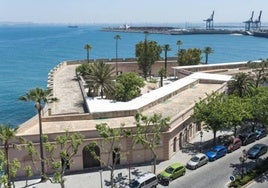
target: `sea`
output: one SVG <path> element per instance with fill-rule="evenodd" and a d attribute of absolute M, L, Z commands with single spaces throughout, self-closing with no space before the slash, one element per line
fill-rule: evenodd
<path fill-rule="evenodd" d="M 128 58 L 135 57 L 135 45 L 144 39 L 144 33 L 128 33 L 106 32 L 102 31 L 102 27 L 107 27 L 107 25 L 80 25 L 77 27 L 69 27 L 63 24 L 59 25 L 53 24 L 5 24 L 0 24 L 0 124 L 4 125 L 9 124 L 14 127 L 18 126 L 32 117 L 37 114 L 33 103 L 22 102 L 18 100 L 19 96 L 23 95 L 31 89 L 38 87 L 46 88 L 48 73 L 52 69 L 62 61 L 86 59 L 86 52 L 84 49 L 84 44 L 90 44 L 92 48 L 90 52 L 90 59 L 111 58 L 115 58 L 115 41 L 114 36 L 119 34 L 121 38 L 118 42 L 118 58 Z M 175 57 L 178 49 L 176 42 L 180 39 L 183 43 L 181 49 L 198 48 L 203 49 L 208 46 L 213 49 L 213 53 L 209 55 L 208 63 L 213 64 L 243 61 L 249 61 L 268 58 L 268 38 L 260 38 L 251 36 L 223 34 L 203 35 L 176 35 L 150 34 L 147 39 L 156 41 L 159 45 L 169 44 L 172 50 L 168 52 L 168 57 Z"/>

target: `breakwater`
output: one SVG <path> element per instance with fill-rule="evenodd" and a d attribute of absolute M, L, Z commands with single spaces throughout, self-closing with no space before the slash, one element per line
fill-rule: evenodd
<path fill-rule="evenodd" d="M 138 33 L 142 33 L 146 32 L 156 34 L 164 34 L 179 35 L 183 35 L 202 34 L 246 34 L 246 32 L 239 30 L 219 29 L 201 29 L 197 28 L 185 29 L 173 27 L 164 27 L 160 26 L 156 27 L 156 26 L 151 27 L 147 26 L 134 27 L 130 27 L 124 26 L 126 27 L 110 27 L 102 28 L 102 31 L 115 32 L 127 32 Z"/>
<path fill-rule="evenodd" d="M 157 26 L 159 27 L 154 26 L 150 27 L 151 26 L 143 26 L 129 27 L 125 26 L 123 27 L 110 27 L 102 28 L 102 31 L 113 32 L 118 32 L 139 33 L 143 33 L 147 32 L 153 34 L 157 34 L 178 35 L 185 35 L 206 34 L 236 34 L 249 35 L 253 36 L 260 37 L 268 38 L 268 30 L 252 31 L 237 30 L 227 29 L 221 28 L 223 29 L 201 29 L 197 28 L 185 29 L 173 27 L 167 27 Z"/>

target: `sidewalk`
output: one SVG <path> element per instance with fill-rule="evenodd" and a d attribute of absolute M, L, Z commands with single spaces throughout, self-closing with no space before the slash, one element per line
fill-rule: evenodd
<path fill-rule="evenodd" d="M 101 188 L 101 174 L 102 176 L 102 181 L 103 187 L 109 187 L 110 177 L 110 171 L 107 170 L 103 171 L 99 171 L 87 173 L 71 175 L 65 176 L 66 180 L 66 188 L 71 188 L 75 187 L 80 188 L 85 188 L 92 187 Z M 157 173 L 158 173 L 165 169 L 169 165 L 176 162 L 179 162 L 186 165 L 189 159 L 195 154 L 199 152 L 200 146 L 201 137 L 200 136 L 200 132 L 197 132 L 194 138 L 188 143 L 180 150 L 169 160 L 161 162 L 157 165 Z M 125 168 L 115 170 L 114 175 L 116 182 L 117 187 L 124 187 L 128 184 L 129 180 L 129 170 L 126 166 Z M 150 172 L 154 169 L 152 165 L 147 165 L 145 166 L 138 166 L 130 169 L 130 178 L 133 179 L 143 173 Z M 50 180 L 45 183 L 38 183 L 39 179 L 33 179 L 28 182 L 29 187 L 36 188 L 58 188 L 61 186 L 58 184 L 51 184 Z M 204 152 L 209 146 L 210 140 L 212 143 L 213 136 L 212 132 L 203 131 L 202 142 Z M 25 186 L 25 181 L 17 181 L 15 184 L 17 188 L 21 188 Z M 217 137 L 223 135 L 230 134 L 230 132 L 223 131 L 217 133 Z"/>

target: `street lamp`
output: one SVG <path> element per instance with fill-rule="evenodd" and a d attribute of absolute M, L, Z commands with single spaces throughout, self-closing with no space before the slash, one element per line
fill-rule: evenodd
<path fill-rule="evenodd" d="M 242 151 L 242 155 L 243 156 L 239 157 L 239 159 L 242 165 L 241 172 L 241 177 L 243 180 L 244 172 L 244 166 L 245 162 L 247 159 L 247 153 L 245 149 Z"/>
<path fill-rule="evenodd" d="M 201 153 L 202 144 L 203 132 L 201 129 L 200 134 L 200 146 L 199 149 Z"/>
<path fill-rule="evenodd" d="M 120 35 L 116 35 L 114 38 L 116 41 L 116 75 L 118 75 L 118 40 L 122 39 L 121 38 Z"/>
<path fill-rule="evenodd" d="M 103 173 L 102 169 L 99 170 L 100 174 L 100 178 L 101 184 L 101 188 L 103 188 L 103 184 L 102 181 L 103 183 L 102 178 L 102 171 Z"/>

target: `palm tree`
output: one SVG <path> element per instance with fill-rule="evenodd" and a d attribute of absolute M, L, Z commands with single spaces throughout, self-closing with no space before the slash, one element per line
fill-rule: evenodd
<path fill-rule="evenodd" d="M 237 73 L 233 78 L 233 79 L 228 82 L 228 94 L 234 94 L 240 97 L 249 96 L 250 96 L 253 94 L 254 88 L 254 82 L 252 78 L 248 74 L 241 72 L 243 73 Z"/>
<path fill-rule="evenodd" d="M 167 69 L 161 68 L 158 73 L 160 76 L 160 87 L 164 86 L 163 85 L 163 77 L 166 77 L 166 73 L 167 75 L 166 70 Z"/>
<path fill-rule="evenodd" d="M 180 51 L 180 48 L 183 43 L 181 40 L 178 40 L 176 44 L 178 45 L 178 55 Z"/>
<path fill-rule="evenodd" d="M 170 44 L 166 44 L 161 48 L 164 50 L 165 56 L 165 70 L 167 73 L 167 52 L 170 51 L 171 51 L 171 49 L 169 45 Z"/>
<path fill-rule="evenodd" d="M 11 128 L 9 124 L 5 125 L 1 125 L 0 123 L 0 140 L 1 142 L 4 146 L 4 154 L 6 162 L 6 164 L 5 168 L 8 180 L 8 187 L 12 186 L 11 185 L 10 165 L 9 154 L 9 141 L 14 138 L 15 138 L 16 132 L 18 128 Z"/>
<path fill-rule="evenodd" d="M 94 89 L 100 90 L 100 93 L 102 99 L 104 95 L 104 94 L 109 95 L 114 92 L 115 88 L 113 73 L 114 73 L 114 67 L 109 66 L 111 65 L 106 64 L 103 62 L 93 62 L 95 63 L 91 64 L 91 74 L 89 75 L 87 75 L 86 79 L 89 85 L 92 85 Z"/>
<path fill-rule="evenodd" d="M 87 61 L 89 64 L 89 51 L 93 48 L 88 44 L 87 43 L 84 47 L 84 48 L 87 52 Z"/>
<path fill-rule="evenodd" d="M 53 102 L 58 100 L 57 98 L 53 97 L 52 96 L 52 90 L 49 89 L 45 90 L 41 89 L 43 88 L 34 88 L 36 89 L 32 89 L 25 94 L 25 96 L 20 96 L 19 99 L 20 100 L 27 102 L 29 102 L 30 101 L 35 103 L 35 108 L 37 109 L 39 120 L 39 134 L 40 148 L 41 166 L 41 181 L 45 181 L 46 180 L 44 158 L 43 142 L 42 123 L 41 114 L 42 108 L 42 104 L 47 103 Z"/>
<path fill-rule="evenodd" d="M 208 55 L 212 53 L 213 53 L 213 51 L 211 47 L 204 47 L 206 48 L 202 51 L 205 53 L 206 61 L 205 59 L 205 64 L 208 64 Z"/>
<path fill-rule="evenodd" d="M 114 39 L 116 40 L 116 75 L 118 75 L 118 61 L 117 63 L 118 59 L 118 40 L 122 39 L 121 38 L 120 35 L 115 35 Z"/>

